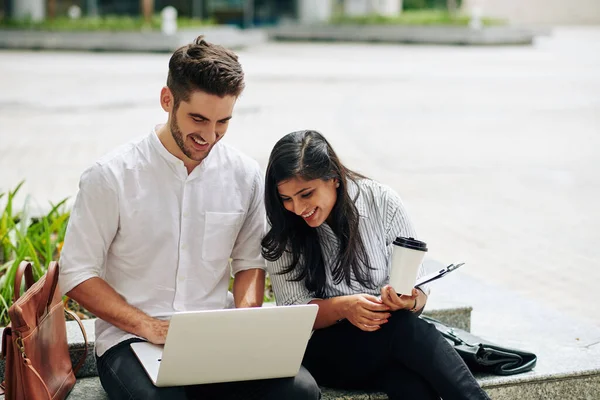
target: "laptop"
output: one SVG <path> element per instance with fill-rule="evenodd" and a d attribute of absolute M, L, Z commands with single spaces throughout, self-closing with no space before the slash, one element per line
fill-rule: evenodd
<path fill-rule="evenodd" d="M 307 305 L 213 310 L 175 313 L 172 317 L 164 347 L 147 342 L 137 342 L 130 345 L 151 380 L 156 387 L 177 386 L 288 377 L 295 376 L 299 371 L 304 354 L 318 310 L 318 305 Z"/>

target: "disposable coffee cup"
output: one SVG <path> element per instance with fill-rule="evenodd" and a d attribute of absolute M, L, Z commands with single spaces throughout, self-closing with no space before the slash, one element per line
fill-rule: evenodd
<path fill-rule="evenodd" d="M 419 268 L 427 251 L 427 246 L 424 242 L 411 238 L 398 237 L 393 241 L 394 246 L 390 272 L 390 279 L 389 283 L 396 293 L 401 294 L 411 295 L 415 284 Z"/>

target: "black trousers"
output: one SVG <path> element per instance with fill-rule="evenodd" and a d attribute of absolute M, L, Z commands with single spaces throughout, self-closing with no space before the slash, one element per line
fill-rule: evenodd
<path fill-rule="evenodd" d="M 303 367 L 295 377 L 289 378 L 272 379 L 176 387 L 167 387 L 161 388 L 155 387 L 129 346 L 131 342 L 141 341 L 137 339 L 132 339 L 123 342 L 110 349 L 100 357 L 97 357 L 97 369 L 103 387 L 111 400 L 151 400 L 166 399 L 170 400 L 221 399 L 225 400 L 242 399 L 246 400 L 253 399 L 278 400 L 282 399 L 299 400 L 320 400 L 320 390 L 312 376 Z M 260 368 L 260 364 L 255 367 Z"/>
<path fill-rule="evenodd" d="M 433 326 L 422 320 L 409 311 L 402 310 L 393 312 L 387 323 L 379 330 L 374 332 L 364 332 L 347 321 L 314 332 L 310 340 L 304 357 L 303 364 L 313 376 L 319 385 L 342 389 L 355 389 L 379 391 L 385 392 L 391 400 L 402 399 L 437 399 L 441 397 L 445 400 L 472 399 L 489 399 L 458 354 L 437 331 Z"/>

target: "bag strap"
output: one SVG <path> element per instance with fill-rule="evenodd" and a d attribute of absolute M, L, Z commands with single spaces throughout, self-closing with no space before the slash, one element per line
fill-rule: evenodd
<path fill-rule="evenodd" d="M 52 400 L 52 396 L 49 391 L 46 385 L 41 377 L 34 367 L 32 366 L 31 362 L 28 358 L 24 358 L 23 362 L 33 373 L 37 378 L 41 384 L 43 386 L 48 397 L 48 400 Z"/>
<path fill-rule="evenodd" d="M 44 313 L 48 312 L 50 306 L 58 283 L 58 266 L 57 262 L 53 261 L 49 264 L 45 277 L 44 286 L 42 292 L 42 301 L 39 302 L 37 312 L 37 316 L 38 320 L 41 319 Z"/>
<path fill-rule="evenodd" d="M 33 275 L 32 265 L 31 262 L 26 261 L 22 261 L 18 267 L 15 275 L 13 297 L 13 303 L 20 298 L 22 279 L 23 275 L 25 276 L 26 286 L 26 291 L 35 283 Z"/>
<path fill-rule="evenodd" d="M 67 314 L 75 320 L 78 324 L 82 332 L 85 344 L 84 347 L 84 353 L 83 355 L 77 364 L 73 369 L 73 373 L 76 374 L 84 364 L 87 357 L 88 347 L 88 340 L 86 332 L 82 322 L 80 318 L 74 312 L 65 309 L 65 314 Z"/>
<path fill-rule="evenodd" d="M 2 353 L 0 357 L 2 359 L 6 359 L 6 357 L 8 350 L 8 344 L 10 340 L 10 338 L 9 338 L 12 334 L 12 327 L 10 322 L 4 329 L 2 335 L 2 350 L 1 348 Z"/>

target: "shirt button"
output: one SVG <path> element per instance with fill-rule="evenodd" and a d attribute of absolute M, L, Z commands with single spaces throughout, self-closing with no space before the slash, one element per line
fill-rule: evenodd
<path fill-rule="evenodd" d="M 183 282 L 187 279 L 183 276 L 179 276 L 178 279 L 179 282 Z"/>
<path fill-rule="evenodd" d="M 187 212 L 185 212 L 184 211 L 183 216 L 187 218 L 188 216 L 189 218 L 189 213 Z"/>
<path fill-rule="evenodd" d="M 184 243 L 181 247 L 182 250 L 186 250 L 187 249 L 187 245 L 185 244 Z"/>

